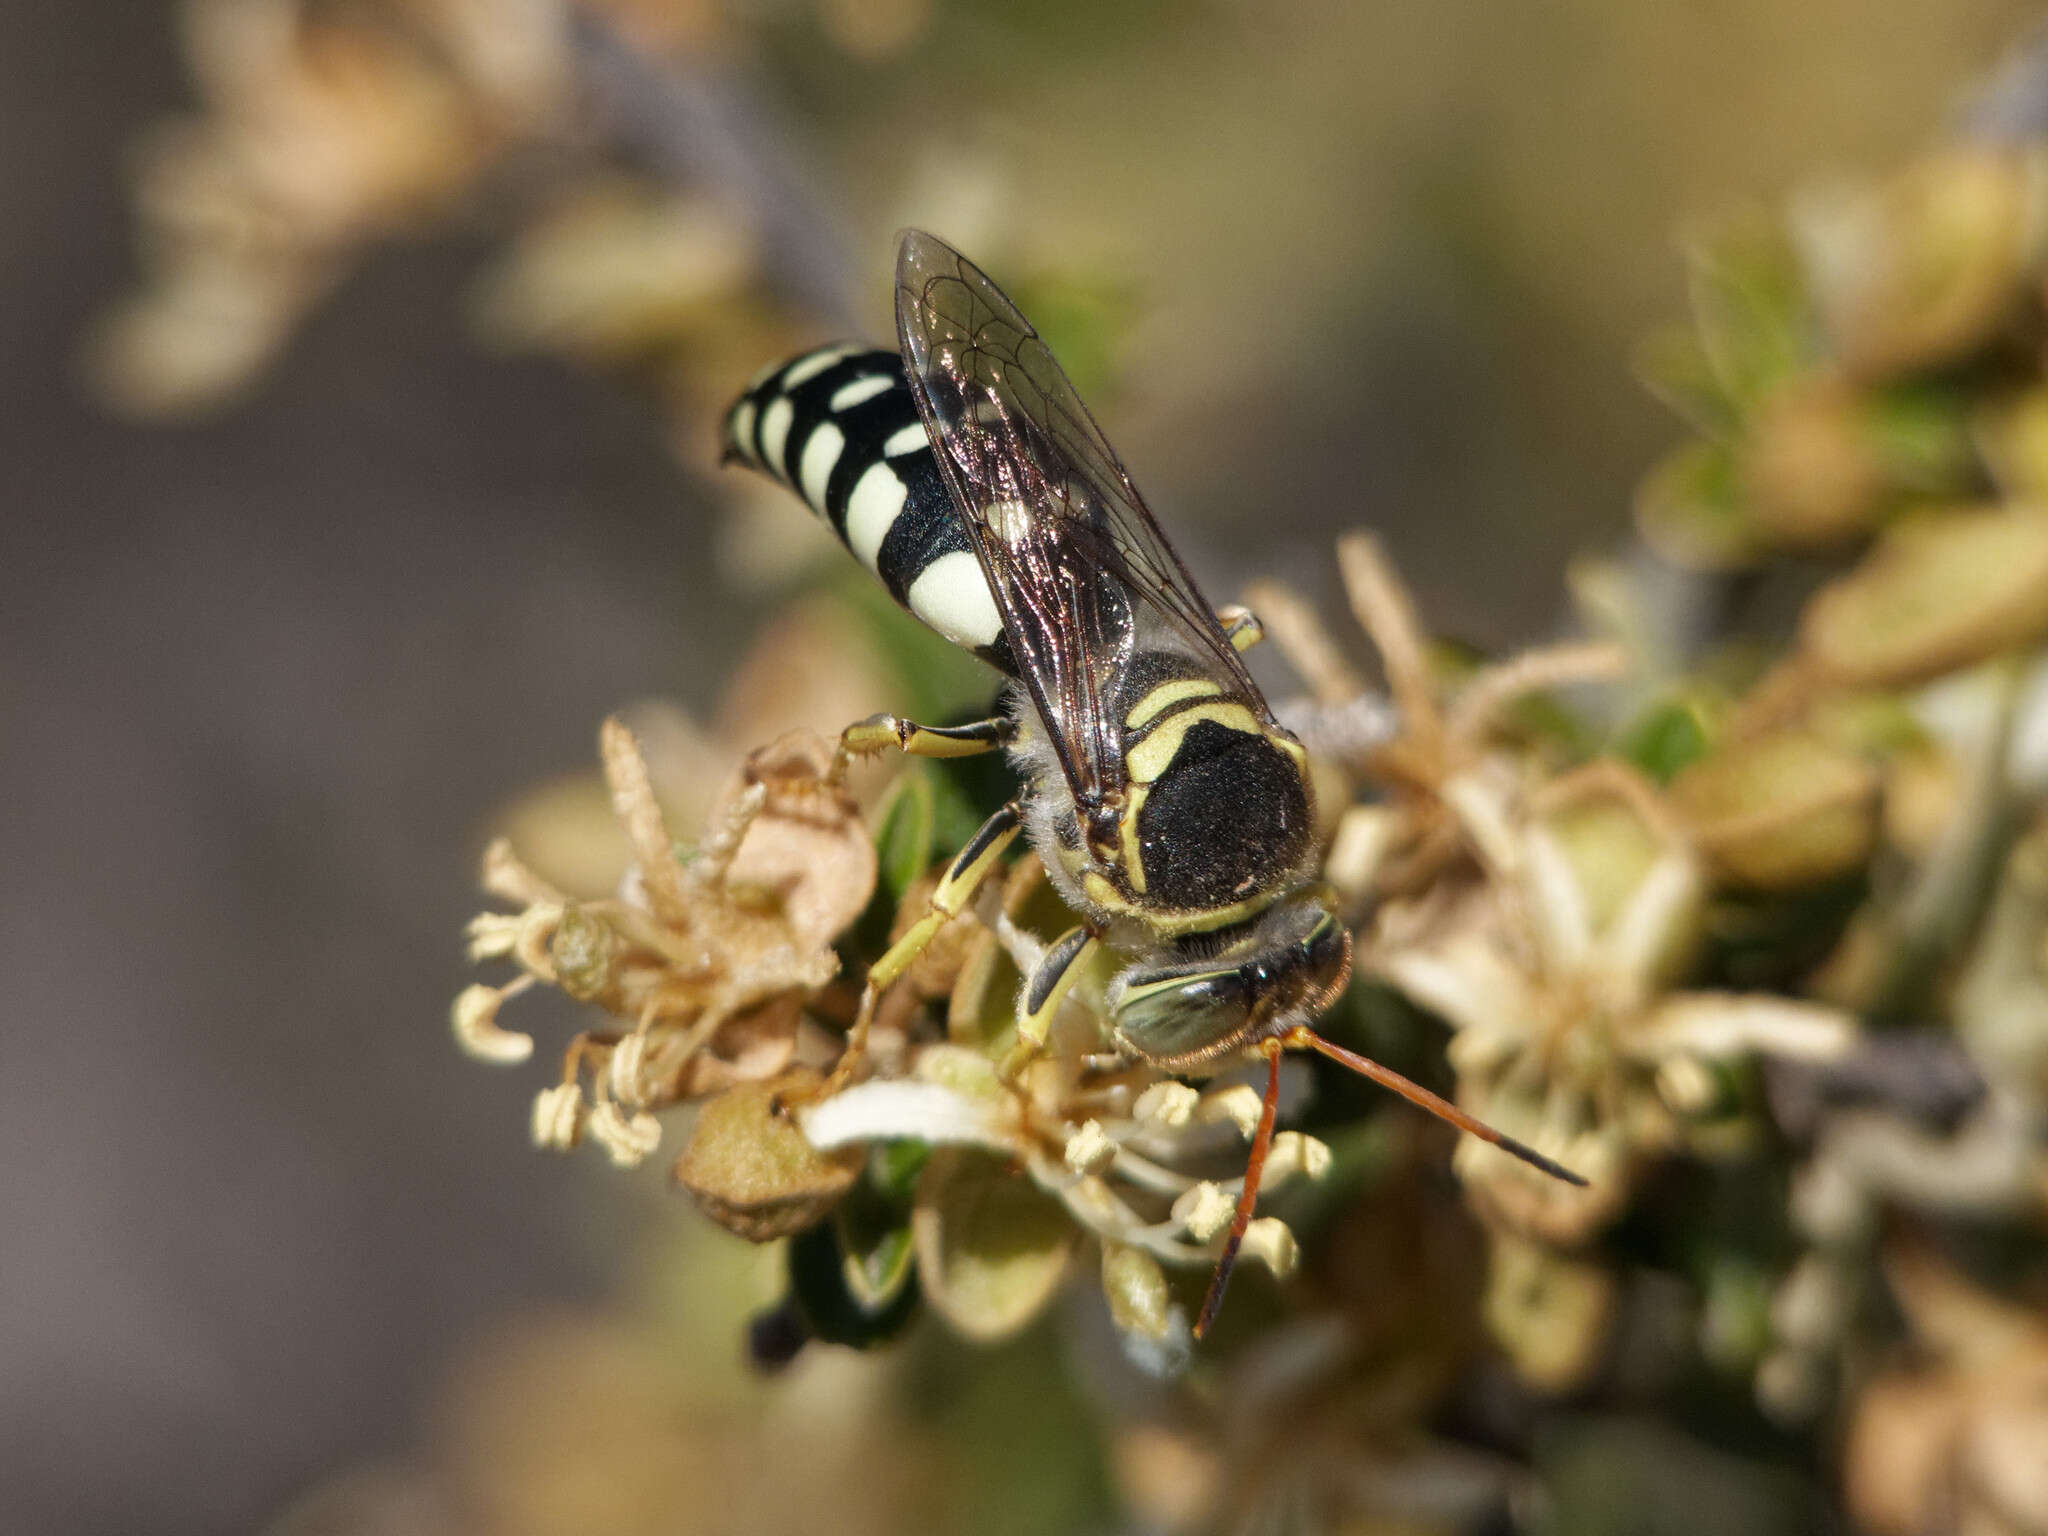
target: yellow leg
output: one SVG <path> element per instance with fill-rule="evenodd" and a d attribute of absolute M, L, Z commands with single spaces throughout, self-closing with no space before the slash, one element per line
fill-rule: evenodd
<path fill-rule="evenodd" d="M 842 732 L 828 776 L 834 782 L 843 779 L 853 759 L 875 755 L 893 749 L 915 756 L 930 758 L 956 758 L 982 754 L 1005 747 L 1014 737 L 1014 724 L 1005 717 L 994 717 L 956 727 L 929 727 L 883 712 L 848 727 Z"/>
<path fill-rule="evenodd" d="M 1017 1039 L 998 1069 L 1004 1081 L 1012 1081 L 1043 1049 L 1053 1016 L 1100 946 L 1100 939 L 1085 927 L 1077 925 L 1048 947 L 1039 959 L 1020 992 L 1017 1005 Z"/>
<path fill-rule="evenodd" d="M 1264 635 L 1263 627 L 1254 613 L 1243 605 L 1229 604 L 1217 610 L 1216 616 L 1233 648 L 1239 652 L 1244 652 L 1260 642 Z"/>
<path fill-rule="evenodd" d="M 1021 805 L 1013 800 L 990 817 L 954 858 L 931 895 L 926 912 L 870 966 L 856 1017 L 839 1060 L 817 1095 L 824 1098 L 844 1087 L 865 1057 L 868 1036 L 880 996 L 918 956 L 947 922 L 967 909 L 984 882 L 998 866 L 1001 855 L 1022 831 Z"/>

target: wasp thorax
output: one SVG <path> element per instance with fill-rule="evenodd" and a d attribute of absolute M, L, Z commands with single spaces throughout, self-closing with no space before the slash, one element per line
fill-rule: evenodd
<path fill-rule="evenodd" d="M 1242 938 L 1205 957 L 1174 964 L 1133 966 L 1112 983 L 1107 998 L 1119 1039 L 1135 1054 L 1174 1070 L 1211 1060 L 1303 1023 L 1334 1000 L 1349 977 L 1351 947 L 1350 933 L 1319 901 L 1303 900 L 1276 907 L 1259 919 Z"/>

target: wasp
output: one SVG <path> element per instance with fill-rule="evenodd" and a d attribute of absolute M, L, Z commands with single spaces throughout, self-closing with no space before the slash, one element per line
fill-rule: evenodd
<path fill-rule="evenodd" d="M 811 351 L 760 374 L 726 415 L 726 454 L 787 483 L 913 615 L 1005 676 L 1005 711 L 967 726 L 935 727 L 880 713 L 843 732 L 832 770 L 889 749 L 936 759 L 1007 750 L 1025 785 L 951 860 L 921 917 L 873 965 L 830 1092 L 858 1066 L 878 998 L 950 918 L 964 911 L 1016 838 L 1026 836 L 1079 924 L 1049 946 L 1025 980 L 1017 1003 L 1019 1063 L 1043 1048 L 1053 1014 L 1102 946 L 1123 960 L 1104 998 L 1121 1049 L 1172 1074 L 1251 1054 L 1264 1059 L 1267 1079 L 1243 1190 L 1194 1333 L 1213 1323 L 1249 1220 L 1274 1130 L 1284 1050 L 1317 1051 L 1561 1180 L 1583 1179 L 1396 1073 L 1319 1036 L 1310 1025 L 1349 982 L 1352 937 L 1317 884 L 1314 799 L 1304 746 L 1278 722 L 1239 654 L 1261 637 L 1253 614 L 1211 607 L 1147 508 L 1127 471 L 1037 331 L 980 269 L 940 238 L 913 229 L 902 236 L 896 268 L 897 352 L 840 344 Z"/>

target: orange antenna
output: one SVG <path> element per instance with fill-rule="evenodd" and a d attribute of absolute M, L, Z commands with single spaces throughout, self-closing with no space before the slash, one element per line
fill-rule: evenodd
<path fill-rule="evenodd" d="M 1269 1072 L 1260 1115 L 1242 1187 L 1226 1242 L 1193 1332 L 1195 1339 L 1202 1339 L 1217 1315 L 1255 1206 L 1259 1184 L 1272 1143 L 1278 1104 L 1282 1042 L 1276 1038 L 1261 1043 L 1260 1049 L 1268 1057 Z"/>
<path fill-rule="evenodd" d="M 1274 1137 L 1283 1047 L 1312 1050 L 1395 1092 L 1445 1122 L 1511 1154 L 1551 1176 L 1578 1187 L 1586 1187 L 1589 1181 L 1517 1140 L 1490 1127 L 1439 1096 L 1386 1067 L 1324 1039 L 1303 1025 L 1259 1044 L 1269 1064 L 1268 1078 L 1243 1184 L 1227 1239 L 1192 1333 L 1197 1340 L 1205 1335 L 1218 1313 L 1256 1204 L 1258 1188 Z"/>
<path fill-rule="evenodd" d="M 1284 1037 L 1287 1046 L 1310 1049 L 1395 1092 L 1445 1122 L 1507 1152 L 1547 1174 L 1576 1187 L 1587 1187 L 1588 1180 L 1517 1140 L 1496 1130 L 1439 1096 L 1386 1067 L 1332 1043 L 1303 1026 L 1297 1026 Z"/>

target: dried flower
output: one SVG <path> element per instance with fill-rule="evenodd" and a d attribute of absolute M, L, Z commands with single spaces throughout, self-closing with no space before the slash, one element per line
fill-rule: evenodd
<path fill-rule="evenodd" d="M 769 1080 L 737 1084 L 711 1099 L 695 1121 L 688 1144 L 673 1168 L 676 1181 L 691 1193 L 705 1213 L 727 1229 L 756 1242 L 786 1236 L 815 1224 L 851 1187 L 864 1161 L 856 1154 L 818 1152 L 781 1106 L 817 1088 L 818 1074 L 797 1069 Z"/>
<path fill-rule="evenodd" d="M 187 0 L 188 46 L 208 112 L 158 132 L 141 166 L 140 202 L 148 230 L 148 281 L 141 295 L 107 319 L 93 347 L 93 371 L 105 394 L 126 408 L 147 414 L 212 404 L 244 384 L 284 340 L 299 316 L 331 287 L 353 248 L 444 210 L 505 144 L 564 105 L 561 48 L 564 12 L 549 0 L 485 7 L 468 0 L 397 0 L 339 11 L 293 0 Z"/>
<path fill-rule="evenodd" d="M 1860 1524 L 1881 1536 L 1918 1536 L 1929 1531 L 2015 1536 L 2048 1529 L 2048 1394 L 2048 1322 L 2037 1309 L 2018 1308 L 1981 1291 L 1920 1244 L 1892 1244 L 1884 1269 L 1924 1363 L 1883 1371 L 1857 1394 L 1842 1473 L 1849 1506 Z"/>
<path fill-rule="evenodd" d="M 620 897 L 574 903 L 527 869 L 501 840 L 486 855 L 485 880 L 495 896 L 525 904 L 518 915 L 485 914 L 471 925 L 477 957 L 511 959 L 523 973 L 503 988 L 470 987 L 456 1003 L 457 1034 L 472 1053 L 496 1062 L 523 1060 L 531 1042 L 515 1049 L 494 1019 L 503 1000 L 540 982 L 617 1015 L 619 1031 L 581 1034 L 567 1051 L 562 1085 L 543 1094 L 535 1109 L 536 1140 L 564 1148 L 588 1135 L 618 1163 L 635 1164 L 658 1146 L 659 1125 L 648 1111 L 782 1073 L 796 1053 L 803 1025 L 800 1002 L 829 985 L 840 965 L 831 943 L 865 905 L 875 878 L 874 853 L 850 796 L 823 779 L 831 751 L 819 738 L 792 735 L 754 755 L 715 813 L 693 857 L 680 861 L 638 745 L 624 725 L 613 719 L 603 729 L 605 767 L 617 813 L 635 852 L 635 866 Z M 698 1190 L 708 1204 L 739 1211 L 742 1196 Z M 751 1213 L 734 1226 L 762 1223 Z"/>

